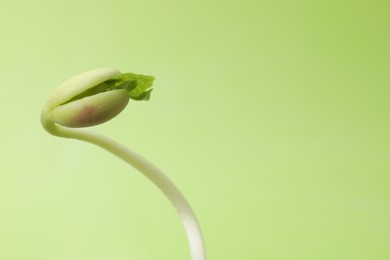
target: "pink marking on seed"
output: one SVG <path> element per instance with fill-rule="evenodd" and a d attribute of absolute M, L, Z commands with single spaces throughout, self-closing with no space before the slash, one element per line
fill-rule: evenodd
<path fill-rule="evenodd" d="M 94 114 L 97 109 L 95 107 L 89 106 L 85 106 L 80 112 L 78 116 L 78 120 L 77 121 L 81 124 L 91 123 L 91 121 L 95 120 L 95 118 Z"/>

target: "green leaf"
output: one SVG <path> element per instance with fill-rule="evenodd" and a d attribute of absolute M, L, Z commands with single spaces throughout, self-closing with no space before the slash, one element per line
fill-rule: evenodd
<path fill-rule="evenodd" d="M 128 92 L 131 99 L 138 100 L 149 100 L 152 89 L 154 78 L 153 76 L 148 76 L 139 74 L 129 73 L 122 73 L 113 78 L 103 82 L 110 86 L 110 89 L 126 89 Z"/>

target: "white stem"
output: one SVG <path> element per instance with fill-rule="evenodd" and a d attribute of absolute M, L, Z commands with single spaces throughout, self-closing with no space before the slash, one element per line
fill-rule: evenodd
<path fill-rule="evenodd" d="M 159 188 L 167 197 L 176 209 L 183 223 L 189 244 L 190 252 L 192 260 L 206 260 L 206 256 L 203 238 L 201 232 L 200 227 L 192 210 L 189 204 L 178 189 L 167 177 L 164 173 L 151 163 L 133 151 L 109 138 L 96 133 L 62 127 L 47 119 L 43 111 L 41 118 L 42 124 L 47 131 L 53 135 L 61 137 L 77 139 L 94 144 L 108 151 L 117 156 L 141 172 Z"/>

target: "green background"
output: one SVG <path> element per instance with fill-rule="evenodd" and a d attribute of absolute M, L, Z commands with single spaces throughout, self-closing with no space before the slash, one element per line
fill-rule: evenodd
<path fill-rule="evenodd" d="M 4 1 L 0 10 L 1 127 L 0 220 L 0 259 L 16 260 L 159 260 L 189 259 L 185 235 L 174 209 L 154 186 L 140 174 L 109 154 L 89 144 L 52 137 L 41 128 L 38 115 L 54 88 L 69 77 L 94 68 L 111 67 L 126 71 L 156 76 L 155 89 L 150 102 L 133 102 L 115 119 L 92 130 L 111 136 L 145 156 L 167 173 L 189 199 L 200 221 L 205 237 L 209 259 L 330 260 L 390 259 L 390 49 L 390 1 L 261 1 L 242 0 L 164 1 L 85 0 L 51 1 Z"/>

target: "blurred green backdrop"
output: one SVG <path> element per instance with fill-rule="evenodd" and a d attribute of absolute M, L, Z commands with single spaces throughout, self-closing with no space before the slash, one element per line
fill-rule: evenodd
<path fill-rule="evenodd" d="M 89 144 L 52 137 L 42 130 L 39 120 L 40 111 L 54 88 L 64 80 L 81 72 L 102 67 L 111 67 L 130 72 L 149 74 L 156 76 L 155 89 L 150 102 L 133 102 L 119 117 L 93 130 L 106 134 L 139 152 L 164 170 L 180 188 L 192 204 L 202 226 L 210 259 L 331 260 L 390 259 L 390 125 L 389 121 L 390 103 L 390 1 L 282 1 L 220 0 L 186 1 L 77 0 L 57 1 L 5 1 L 0 9 L 1 127 L 0 220 L 0 259 L 15 260 L 165 260 L 190 259 L 184 233 L 174 210 L 156 188 L 137 172 L 109 154 Z"/>

